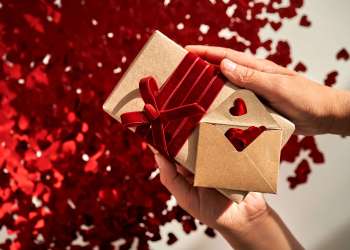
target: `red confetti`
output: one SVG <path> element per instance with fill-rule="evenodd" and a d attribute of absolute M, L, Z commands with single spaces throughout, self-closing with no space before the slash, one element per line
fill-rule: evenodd
<path fill-rule="evenodd" d="M 337 71 L 333 71 L 329 73 L 328 73 L 324 82 L 326 86 L 330 86 L 330 87 L 334 85 L 336 82 L 336 77 L 338 76 L 338 72 Z"/>
<path fill-rule="evenodd" d="M 194 219 L 177 206 L 167 210 L 167 202 L 171 196 L 161 184 L 159 178 L 152 175 L 156 169 L 153 155 L 145 144 L 103 112 L 101 107 L 106 98 L 154 29 L 159 29 L 182 45 L 201 43 L 233 48 L 240 51 L 250 50 L 254 54 L 259 48 L 267 51 L 269 59 L 285 67 L 292 62 L 288 41 L 262 40 L 259 35 L 264 27 L 269 24 L 277 30 L 289 18 L 295 17 L 303 4 L 303 0 L 292 0 L 280 7 L 280 1 L 255 2 L 237 1 L 235 11 L 228 15 L 227 10 L 231 3 L 203 1 L 197 2 L 181 0 L 171 1 L 166 5 L 159 0 L 139 1 L 49 1 L 45 0 L 19 1 L 3 0 L 0 18 L 1 35 L 0 48 L 1 67 L 0 98 L 0 222 L 16 238 L 0 243 L 0 249 L 112 249 L 112 242 L 123 239 L 120 249 L 130 249 L 135 240 L 139 250 L 149 249 L 149 242 L 161 239 L 160 227 L 166 223 L 175 220 L 182 224 L 186 234 L 197 229 Z M 293 160 L 302 149 L 297 137 L 297 147 L 291 139 L 283 151 L 284 159 Z M 310 150 L 310 157 L 316 161 L 322 161 L 318 150 Z M 237 34 L 228 38 L 218 34 L 225 28 Z M 79 234 L 87 246 L 81 247 L 73 245 Z M 210 28 L 204 33 L 199 30 L 201 24 L 207 24 Z M 215 234 L 208 228 L 205 233 L 211 237 Z M 312 143 L 305 143 L 303 147 L 314 147 Z M 260 15 L 265 11 L 275 16 Z M 175 237 L 169 236 L 169 245 Z M 238 24 L 231 20 L 240 20 Z"/>
<path fill-rule="evenodd" d="M 247 109 L 244 100 L 241 98 L 237 98 L 236 100 L 235 98 L 233 105 L 230 109 L 229 111 L 231 115 L 236 116 L 241 116 L 247 113 Z"/>
<path fill-rule="evenodd" d="M 295 66 L 294 70 L 297 72 L 306 72 L 307 71 L 307 67 L 301 62 L 300 62 Z"/>
<path fill-rule="evenodd" d="M 168 237 L 167 244 L 170 245 L 174 244 L 178 239 L 177 238 L 173 233 L 168 233 Z"/>
<path fill-rule="evenodd" d="M 216 235 L 215 231 L 211 228 L 209 227 L 207 227 L 205 231 L 205 234 L 209 236 L 210 237 L 215 237 Z"/>
<path fill-rule="evenodd" d="M 309 21 L 307 16 L 305 15 L 303 15 L 300 20 L 299 24 L 301 25 L 299 26 L 309 27 L 311 26 L 311 22 Z"/>
<path fill-rule="evenodd" d="M 341 60 L 341 59 L 345 61 L 349 60 L 350 55 L 349 55 L 348 51 L 344 48 L 342 49 L 337 53 L 336 58 L 337 60 Z"/>
<path fill-rule="evenodd" d="M 225 133 L 225 135 L 233 145 L 236 149 L 238 151 L 242 151 L 258 137 L 262 132 L 266 130 L 267 129 L 263 126 L 258 127 L 252 126 L 244 130 L 237 128 L 232 128 L 228 129 Z"/>
<path fill-rule="evenodd" d="M 270 22 L 271 27 L 276 31 L 277 31 L 281 28 L 282 24 L 281 22 Z"/>
<path fill-rule="evenodd" d="M 296 186 L 307 182 L 308 176 L 311 172 L 310 166 L 306 160 L 303 160 L 298 166 L 295 171 L 295 176 L 291 177 L 288 177 L 289 185 L 290 183 L 290 188 L 294 189 Z"/>
<path fill-rule="evenodd" d="M 310 154 L 309 155 L 311 159 L 312 159 L 314 163 L 324 163 L 324 158 L 323 153 L 318 150 L 315 140 L 315 138 L 311 136 L 305 136 L 300 142 L 300 147 L 305 150 L 310 150 Z"/>

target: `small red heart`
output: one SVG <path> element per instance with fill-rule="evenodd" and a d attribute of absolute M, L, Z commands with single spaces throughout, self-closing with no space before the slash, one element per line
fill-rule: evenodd
<path fill-rule="evenodd" d="M 344 47 L 343 49 L 342 49 L 337 53 L 336 58 L 337 60 L 344 59 L 342 60 L 346 61 L 348 60 L 350 56 L 348 52 Z"/>
<path fill-rule="evenodd" d="M 295 66 L 294 70 L 297 72 L 306 72 L 307 70 L 306 66 L 301 62 L 300 62 Z"/>
<path fill-rule="evenodd" d="M 262 132 L 266 130 L 267 129 L 263 126 L 258 127 L 252 126 L 244 130 L 237 128 L 232 128 L 228 129 L 225 133 L 225 135 L 233 145 L 236 149 L 236 150 L 240 152 L 242 151 L 258 137 Z"/>
<path fill-rule="evenodd" d="M 307 16 L 305 15 L 303 15 L 300 20 L 299 25 L 300 23 L 300 26 L 308 27 L 311 26 L 311 22 L 309 21 Z"/>
<path fill-rule="evenodd" d="M 275 31 L 278 31 L 281 27 L 282 23 L 280 22 L 276 22 L 272 21 L 271 20 L 270 25 Z"/>
<path fill-rule="evenodd" d="M 231 115 L 235 116 L 239 116 L 243 115 L 247 113 L 247 109 L 244 100 L 240 98 L 236 98 L 234 102 L 232 107 L 231 107 L 229 111 Z"/>
<path fill-rule="evenodd" d="M 337 79 L 336 79 L 338 75 L 338 72 L 337 71 L 333 71 L 329 73 L 328 73 L 324 82 L 326 86 L 330 86 L 330 87 L 334 85 L 335 84 Z"/>

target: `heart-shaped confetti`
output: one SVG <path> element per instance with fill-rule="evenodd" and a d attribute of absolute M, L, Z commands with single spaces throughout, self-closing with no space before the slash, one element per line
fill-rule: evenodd
<path fill-rule="evenodd" d="M 244 130 L 237 128 L 232 128 L 228 129 L 225 133 L 225 135 L 233 145 L 236 149 L 236 150 L 240 152 L 242 151 L 258 137 L 262 132 L 266 130 L 267 129 L 263 126 L 258 127 L 252 126 Z"/>
<path fill-rule="evenodd" d="M 337 60 L 341 60 L 341 59 L 345 61 L 349 60 L 349 58 L 350 56 L 348 51 L 344 48 L 342 49 L 336 54 L 336 58 Z"/>
<path fill-rule="evenodd" d="M 311 26 L 311 22 L 309 21 L 307 16 L 305 15 L 303 15 L 300 20 L 299 24 L 301 25 L 299 26 L 309 27 Z"/>
<path fill-rule="evenodd" d="M 247 109 L 244 100 L 241 98 L 236 98 L 234 102 L 232 107 L 231 107 L 229 111 L 231 115 L 236 116 L 241 116 L 247 113 Z"/>

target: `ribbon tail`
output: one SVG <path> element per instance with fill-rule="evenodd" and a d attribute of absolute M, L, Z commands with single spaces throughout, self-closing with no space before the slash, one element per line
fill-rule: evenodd
<path fill-rule="evenodd" d="M 161 151 L 165 156 L 169 156 L 166 139 L 164 128 L 164 127 L 159 118 L 152 123 L 152 134 L 154 146 L 156 147 L 156 149 Z"/>
<path fill-rule="evenodd" d="M 147 118 L 143 112 L 126 112 L 128 113 L 123 113 L 121 116 L 121 122 L 124 126 L 129 127 L 136 127 L 142 125 L 149 124 L 149 122 Z"/>

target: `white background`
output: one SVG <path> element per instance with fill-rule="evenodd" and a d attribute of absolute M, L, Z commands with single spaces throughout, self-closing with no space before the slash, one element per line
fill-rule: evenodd
<path fill-rule="evenodd" d="M 280 174 L 278 195 L 271 195 L 267 197 L 270 204 L 279 214 L 297 238 L 306 249 L 350 249 L 350 196 L 349 192 L 350 186 L 350 137 L 344 139 L 338 136 L 330 135 L 317 136 L 317 142 L 321 151 L 325 153 L 326 163 L 321 165 L 312 165 L 312 172 L 306 185 L 299 186 L 294 190 L 289 190 L 286 178 L 293 173 L 296 164 L 282 164 Z M 285 22 L 280 30 L 275 34 L 270 28 L 266 28 L 261 35 L 265 37 L 288 40 L 292 48 L 293 62 L 292 68 L 300 60 L 308 67 L 307 76 L 319 82 L 323 82 L 327 73 L 335 69 L 339 71 L 336 88 L 346 89 L 350 90 L 350 62 L 338 61 L 334 57 L 341 48 L 346 47 L 350 52 L 350 0 L 304 0 L 305 4 L 300 13 L 307 14 L 312 23 L 311 29 L 298 26 L 299 17 Z M 151 249 L 202 249 L 230 249 L 226 242 L 219 236 L 213 239 L 206 236 L 203 232 L 205 228 L 200 226 L 196 232 L 186 235 L 182 231 L 181 225 L 175 222 L 168 224 L 162 228 L 163 238 L 161 242 L 151 243 Z M 175 232 L 179 240 L 170 247 L 165 244 L 168 232 Z"/>

